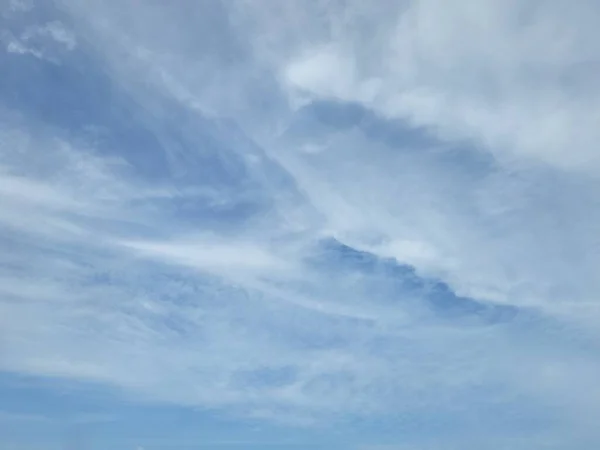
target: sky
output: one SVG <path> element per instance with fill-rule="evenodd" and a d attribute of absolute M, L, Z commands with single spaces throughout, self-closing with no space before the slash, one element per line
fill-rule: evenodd
<path fill-rule="evenodd" d="M 586 450 L 600 447 L 600 177 L 600 4 L 593 0 L 475 0 L 285 0 L 0 0 L 0 450 L 202 450 L 307 449 L 348 450 Z"/>

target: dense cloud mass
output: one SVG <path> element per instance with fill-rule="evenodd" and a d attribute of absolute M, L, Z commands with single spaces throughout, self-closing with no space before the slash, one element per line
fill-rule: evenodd
<path fill-rule="evenodd" d="M 307 427 L 366 421 L 422 430 L 412 441 L 376 442 L 364 449 L 553 448 L 589 449 L 600 442 L 594 418 L 600 414 L 600 298 L 600 79 L 600 5 L 593 1 L 469 0 L 451 3 L 439 0 L 315 0 L 149 1 L 1 0 L 0 13 L 0 370 L 7 374 L 98 385 L 114 389 L 129 400 L 204 409 L 234 420 Z M 432 426 L 446 437 L 436 441 Z"/>

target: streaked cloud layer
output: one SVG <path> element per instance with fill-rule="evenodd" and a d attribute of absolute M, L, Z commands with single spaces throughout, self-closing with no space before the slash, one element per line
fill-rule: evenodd
<path fill-rule="evenodd" d="M 250 422 L 290 430 L 316 430 L 340 448 L 422 449 L 485 448 L 591 448 L 600 441 L 593 419 L 600 413 L 599 357 L 600 229 L 600 81 L 595 77 L 600 59 L 600 7 L 595 2 L 467 1 L 451 4 L 437 0 L 389 1 L 321 0 L 196 2 L 62 1 L 3 1 L 0 62 L 0 326 L 0 370 L 8 377 L 24 377 L 34 385 L 52 380 L 114 391 L 122 403 L 205 411 L 208 417 L 231 421 L 221 436 L 233 436 Z M 40 410 L 0 410 L 0 423 L 39 423 Z M 371 430 L 358 439 L 330 437 L 345 427 Z M 184 446 L 174 431 L 151 449 Z M 260 442 L 282 443 L 265 431 Z"/>

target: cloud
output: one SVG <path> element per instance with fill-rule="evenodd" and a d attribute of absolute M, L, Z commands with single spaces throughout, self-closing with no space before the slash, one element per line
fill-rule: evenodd
<path fill-rule="evenodd" d="M 184 5 L 61 1 L 61 22 L 51 17 L 11 35 L 14 53 L 42 52 L 39 41 L 72 52 L 49 78 L 11 63 L 16 74 L 3 84 L 0 160 L 0 238 L 9 250 L 0 256 L 1 370 L 100 383 L 142 399 L 215 409 L 233 417 L 309 425 L 395 418 L 404 427 L 442 423 L 458 431 L 447 444 L 459 448 L 468 429 L 506 437 L 506 442 L 540 442 L 540 427 L 557 429 L 556 443 L 577 428 L 583 438 L 598 439 L 588 418 L 597 415 L 597 329 L 599 188 L 596 149 L 597 82 L 590 74 L 598 53 L 593 35 L 597 7 L 587 1 L 563 11 L 559 2 L 470 2 L 451 6 L 432 0 L 401 3 L 294 1 L 276 5 L 250 1 Z"/>
<path fill-rule="evenodd" d="M 13 11 L 18 11 L 20 12 L 32 10 L 33 6 L 30 1 L 26 0 L 10 0 L 10 9 Z"/>
<path fill-rule="evenodd" d="M 516 157 L 537 160 L 567 169 L 597 168 L 596 128 L 592 125 L 598 114 L 595 100 L 599 89 L 593 77 L 598 49 L 591 39 L 598 10 L 588 1 L 566 10 L 560 1 L 542 5 L 533 2 L 466 2 L 455 8 L 449 8 L 440 1 L 413 1 L 407 6 L 389 5 L 389 16 L 372 36 L 366 36 L 363 31 L 381 23 L 382 12 L 367 13 L 355 2 L 350 2 L 343 15 L 328 16 L 330 34 L 320 38 L 313 46 L 305 47 L 282 66 L 282 76 L 292 87 L 325 97 L 361 103 L 387 117 L 396 118 L 436 130 L 446 139 L 460 139 L 470 141 L 483 150 L 490 151 L 502 160 Z M 334 64 L 337 70 L 330 70 L 328 64 Z M 566 146 L 572 150 L 565 154 Z"/>
<path fill-rule="evenodd" d="M 0 41 L 6 45 L 6 52 L 15 55 L 29 55 L 47 62 L 58 64 L 67 52 L 75 50 L 77 46 L 77 39 L 73 31 L 67 27 L 59 20 L 48 21 L 44 23 L 28 25 L 23 26 L 19 16 L 30 13 L 33 9 L 33 5 L 23 1 L 11 1 L 8 10 L 3 11 L 3 16 L 13 20 L 12 26 L 6 28 L 0 37 Z"/>

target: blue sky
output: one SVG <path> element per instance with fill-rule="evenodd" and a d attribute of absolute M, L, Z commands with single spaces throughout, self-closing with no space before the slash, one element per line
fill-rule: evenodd
<path fill-rule="evenodd" d="M 0 450 L 110 449 L 121 450 L 228 449 L 446 450 L 461 449 L 592 449 L 600 445 L 596 419 L 600 413 L 600 272 L 600 84 L 598 80 L 600 7 L 594 2 L 474 1 L 410 0 L 402 1 L 264 0 L 198 1 L 0 0 Z"/>

